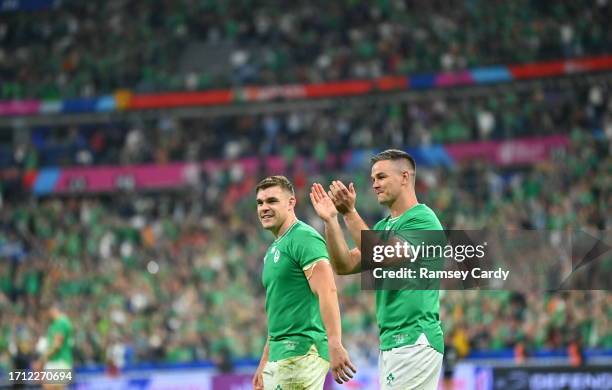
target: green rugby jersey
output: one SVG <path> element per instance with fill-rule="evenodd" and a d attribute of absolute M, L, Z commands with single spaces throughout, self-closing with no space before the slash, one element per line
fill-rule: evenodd
<path fill-rule="evenodd" d="M 388 350 L 401 346 L 414 344 L 422 333 L 426 336 L 430 345 L 440 353 L 444 352 L 444 341 L 439 316 L 439 290 L 376 290 L 376 313 L 380 336 L 380 350 Z M 433 211 L 427 206 L 423 204 L 418 204 L 393 219 L 389 216 L 380 221 L 374 226 L 372 230 L 404 231 L 406 233 L 399 235 L 405 238 L 413 245 L 417 245 L 421 242 L 411 242 L 408 231 L 413 230 L 443 230 L 441 224 Z"/>
<path fill-rule="evenodd" d="M 266 291 L 266 311 L 268 319 L 269 353 L 269 361 L 275 361 L 307 354 L 313 343 L 322 358 L 329 360 L 327 338 L 320 313 L 318 299 L 311 290 L 303 270 L 317 260 L 322 259 L 329 259 L 325 241 L 315 229 L 301 221 L 297 221 L 281 236 L 270 245 L 265 255 L 262 276 L 262 281 Z"/>
<path fill-rule="evenodd" d="M 48 359 L 50 362 L 61 361 L 71 365 L 73 364 L 72 350 L 74 345 L 73 328 L 71 321 L 67 316 L 63 315 L 52 322 L 48 329 L 47 338 L 49 345 L 49 349 L 52 346 L 56 335 L 59 334 L 63 336 L 63 341 L 60 348 L 52 355 Z"/>

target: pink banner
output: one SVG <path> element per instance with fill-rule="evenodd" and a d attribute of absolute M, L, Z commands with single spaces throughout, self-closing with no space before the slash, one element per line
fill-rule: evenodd
<path fill-rule="evenodd" d="M 465 85 L 474 84 L 473 77 L 469 71 L 463 71 L 459 72 L 452 72 L 442 73 L 437 75 L 435 84 L 440 87 L 449 87 L 459 85 Z"/>
<path fill-rule="evenodd" d="M 454 160 L 458 162 L 467 160 L 478 159 L 484 160 L 494 164 L 503 166 L 512 165 L 532 164 L 547 160 L 550 156 L 551 152 L 557 149 L 567 147 L 569 140 L 567 136 L 561 135 L 527 138 L 501 142 L 491 141 L 467 143 L 444 146 L 448 153 Z"/>
<path fill-rule="evenodd" d="M 26 100 L 20 101 L 14 100 L 16 101 L 0 101 L 0 115 L 20 115 L 37 114 L 39 110 L 40 102 L 36 100 Z"/>
<path fill-rule="evenodd" d="M 189 173 L 190 164 L 178 163 L 166 165 L 150 165 L 130 166 L 82 168 L 71 168 L 63 169 L 60 177 L 55 187 L 55 191 L 60 193 L 65 192 L 83 191 L 88 192 L 101 192 L 122 189 L 153 189 L 179 186 L 186 183 Z"/>
<path fill-rule="evenodd" d="M 271 156 L 263 160 L 257 157 L 244 158 L 236 161 L 208 160 L 204 162 L 192 163 L 175 163 L 164 165 L 151 164 L 145 165 L 112 166 L 68 168 L 62 169 L 53 191 L 57 193 L 78 192 L 101 192 L 114 191 L 122 189 L 131 190 L 175 188 L 191 184 L 198 184 L 201 170 L 210 173 L 221 170 L 232 169 L 235 165 L 239 165 L 245 177 L 258 177 L 260 164 L 265 163 L 266 171 L 281 174 L 285 173 L 286 163 L 281 157 Z"/>

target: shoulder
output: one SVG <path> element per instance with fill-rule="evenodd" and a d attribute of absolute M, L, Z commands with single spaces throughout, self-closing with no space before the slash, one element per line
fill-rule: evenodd
<path fill-rule="evenodd" d="M 291 233 L 290 237 L 292 242 L 296 242 L 299 243 L 304 241 L 315 240 L 320 240 L 324 241 L 322 235 L 315 229 L 311 226 L 301 221 L 298 221 L 296 226 Z"/>
<path fill-rule="evenodd" d="M 419 204 L 407 213 L 401 218 L 400 226 L 413 229 L 436 230 L 443 230 L 442 226 L 435 212 L 425 204 Z"/>
<path fill-rule="evenodd" d="M 324 257 L 327 257 L 327 248 L 325 240 L 317 230 L 308 224 L 298 220 L 298 225 L 291 231 L 291 235 L 287 241 L 287 249 L 292 256 L 299 258 L 308 254 L 319 254 Z"/>
<path fill-rule="evenodd" d="M 375 223 L 373 227 L 372 226 L 372 230 L 383 230 L 384 227 L 386 222 L 389 220 L 390 216 L 388 216 L 384 218 Z"/>
<path fill-rule="evenodd" d="M 64 328 L 71 328 L 72 326 L 72 324 L 70 320 L 67 316 L 61 316 L 57 321 L 58 326 Z"/>

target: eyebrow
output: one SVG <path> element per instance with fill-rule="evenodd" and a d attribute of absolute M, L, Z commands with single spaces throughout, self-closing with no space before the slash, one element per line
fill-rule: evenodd
<path fill-rule="evenodd" d="M 280 200 L 276 197 L 270 197 L 266 198 L 258 198 L 256 199 L 257 203 L 263 203 L 264 201 L 268 201 L 268 202 L 272 201 L 276 201 Z"/>
<path fill-rule="evenodd" d="M 386 173 L 384 172 L 378 172 L 375 174 L 370 176 L 370 178 L 373 178 L 378 177 L 382 175 L 386 175 Z"/>

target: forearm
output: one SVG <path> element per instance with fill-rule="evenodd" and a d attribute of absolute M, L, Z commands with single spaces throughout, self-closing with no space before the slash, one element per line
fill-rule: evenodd
<path fill-rule="evenodd" d="M 260 361 L 259 366 L 262 367 L 268 362 L 269 350 L 269 337 L 266 341 L 262 354 Z"/>
<path fill-rule="evenodd" d="M 354 257 L 349 249 L 337 218 L 332 218 L 332 219 L 325 221 L 325 233 L 328 250 L 332 266 L 337 274 L 345 274 L 359 272 L 359 260 L 355 261 Z"/>
<path fill-rule="evenodd" d="M 341 326 L 340 315 L 336 285 L 331 285 L 333 286 L 325 287 L 319 294 L 319 307 L 324 327 L 325 327 L 329 343 L 341 343 Z"/>
<path fill-rule="evenodd" d="M 61 340 L 54 339 L 54 341 L 52 345 L 49 348 L 44 355 L 44 360 L 47 360 L 56 353 L 58 352 L 61 347 L 62 342 L 61 341 Z"/>
<path fill-rule="evenodd" d="M 343 215 L 343 219 L 352 238 L 358 248 L 361 248 L 361 231 L 370 229 L 360 216 L 356 209 L 351 210 L 353 211 L 347 213 Z"/>

